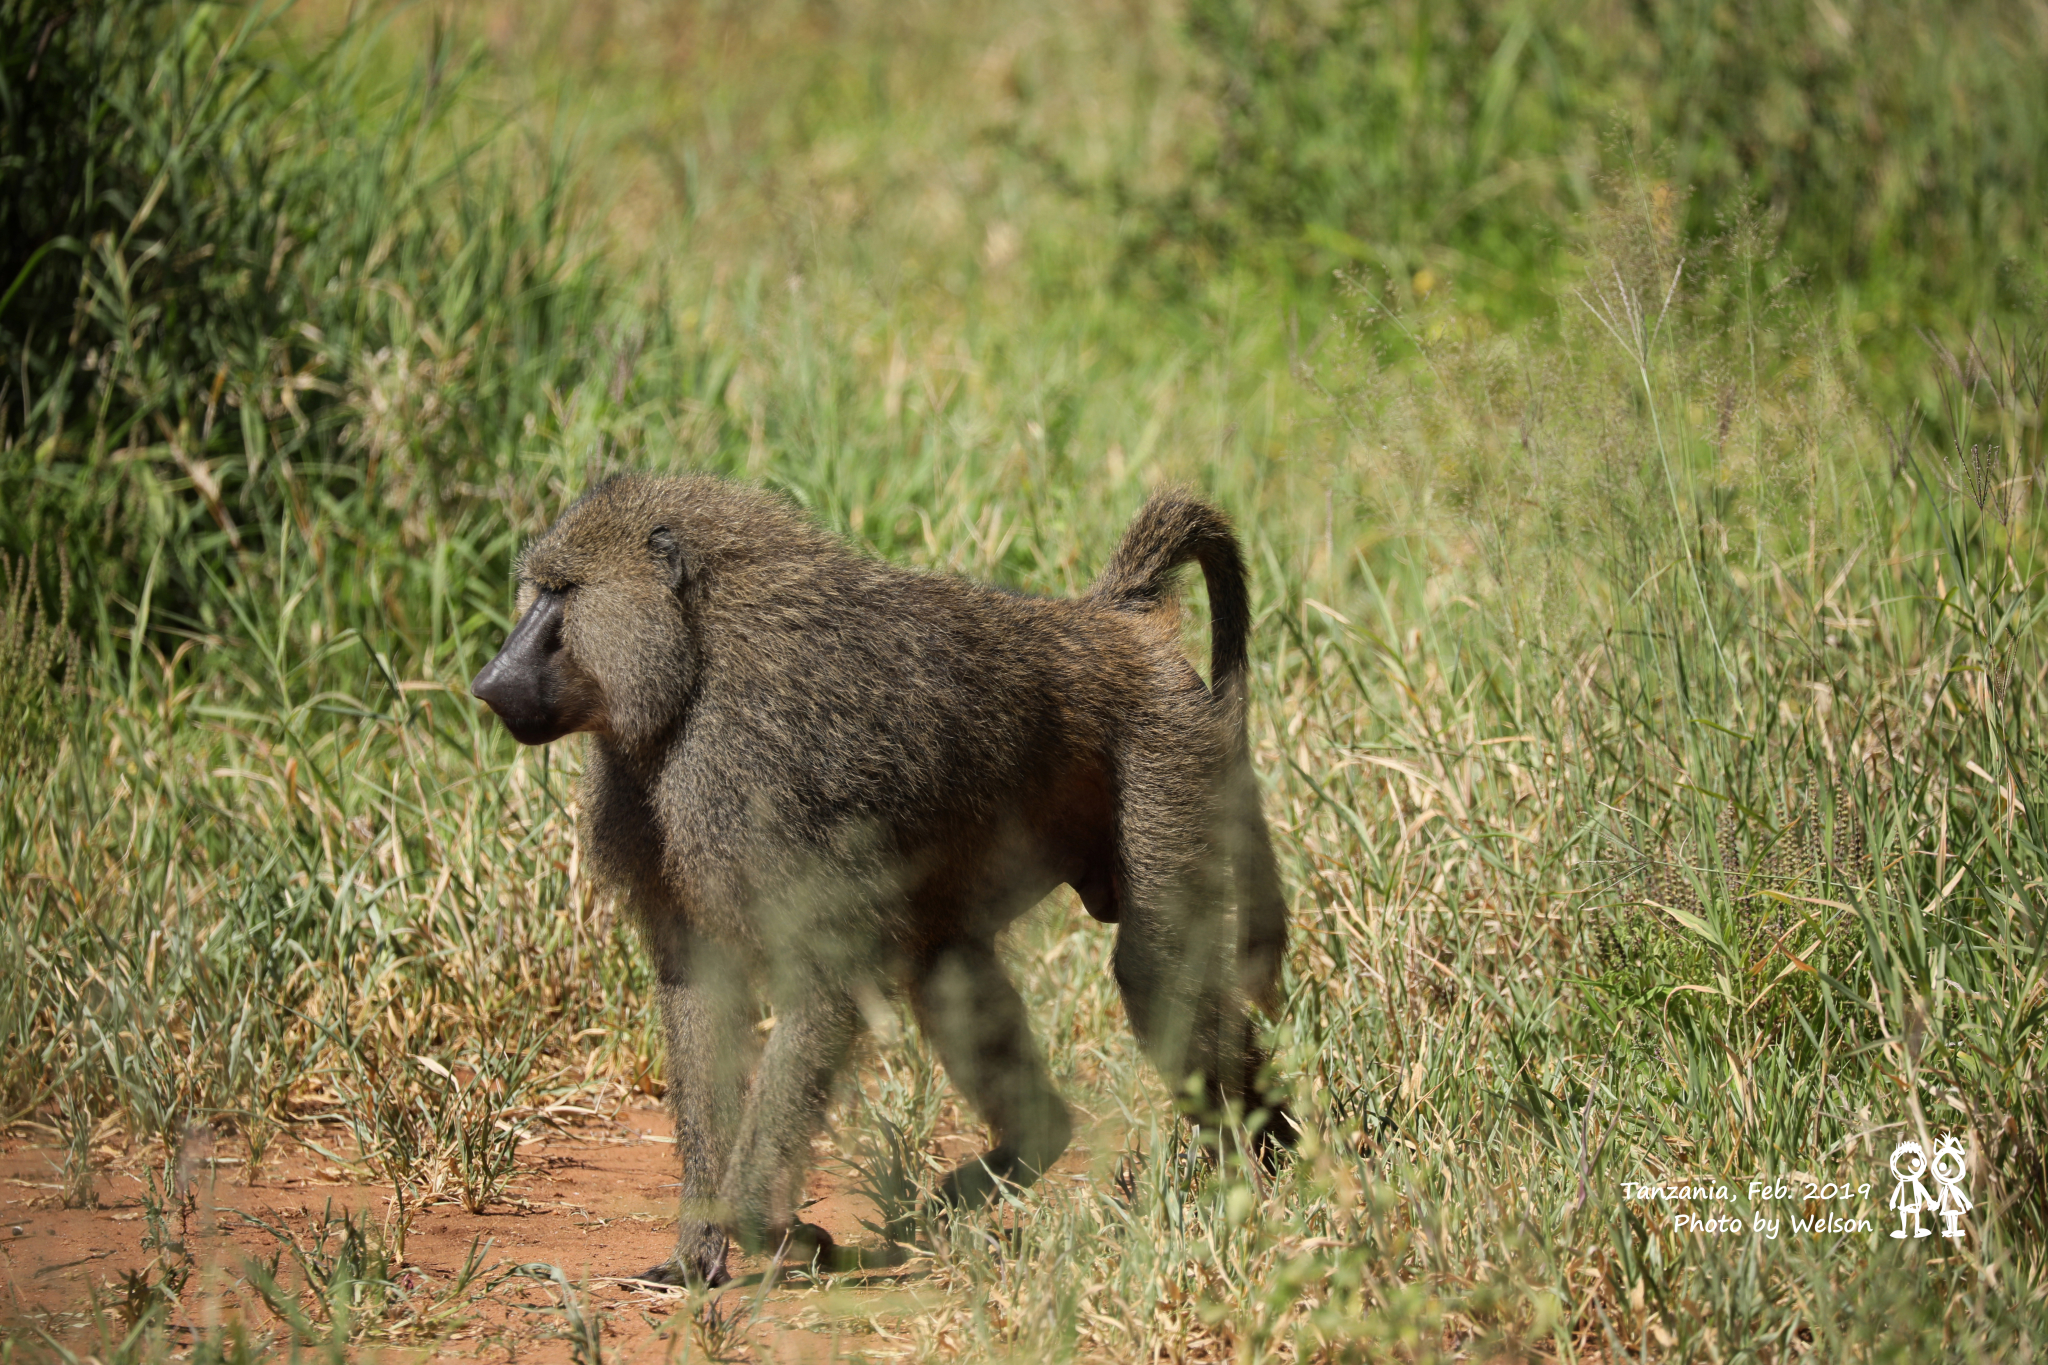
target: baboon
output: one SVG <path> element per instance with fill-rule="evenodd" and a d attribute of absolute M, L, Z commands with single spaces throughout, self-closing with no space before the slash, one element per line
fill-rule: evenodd
<path fill-rule="evenodd" d="M 1038 598 L 891 566 L 855 553 L 767 494 L 712 479 L 621 476 L 592 489 L 519 557 L 518 624 L 471 687 L 524 745 L 587 733 L 580 826 L 588 867 L 629 903 L 655 965 L 683 1190 L 677 1249 L 647 1276 L 672 1283 L 724 1283 L 729 1236 L 747 1250 L 832 1255 L 831 1237 L 794 1217 L 813 1136 L 864 1019 L 888 991 L 902 990 L 950 1076 L 992 1129 L 992 1148 L 945 1177 L 940 1199 L 958 1207 L 1037 1178 L 1067 1147 L 1072 1127 L 995 946 L 1000 930 L 1064 882 L 1095 919 L 1118 926 L 1113 969 L 1136 1036 L 1199 1125 L 1245 1116 L 1266 1145 L 1292 1137 L 1281 1103 L 1265 1093 L 1248 1000 L 1275 1008 L 1286 911 L 1245 736 L 1248 608 L 1241 550 L 1224 516 L 1184 493 L 1158 494 L 1137 515 L 1100 579 L 1078 600 Z M 1199 563 L 1212 605 L 1211 685 L 1205 688 L 1179 647 L 1174 571 Z M 763 1002 L 775 1021 L 756 1051 Z"/>

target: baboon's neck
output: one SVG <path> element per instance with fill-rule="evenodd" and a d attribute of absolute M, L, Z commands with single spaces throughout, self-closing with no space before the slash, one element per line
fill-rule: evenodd
<path fill-rule="evenodd" d="M 679 726 L 673 726 L 644 742 L 627 743 L 612 735 L 591 735 L 587 766 L 602 773 L 601 780 L 610 785 L 626 788 L 643 795 L 653 790 L 668 759 Z"/>

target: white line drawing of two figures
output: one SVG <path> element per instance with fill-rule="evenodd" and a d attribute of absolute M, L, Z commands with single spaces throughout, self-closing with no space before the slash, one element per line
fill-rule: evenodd
<path fill-rule="evenodd" d="M 1967 1167 L 1966 1149 L 1956 1137 L 1945 1133 L 1930 1160 L 1919 1142 L 1907 1139 L 1894 1148 L 1889 1165 L 1897 1183 L 1887 1206 L 1900 1212 L 1901 1227 L 1889 1234 L 1894 1239 L 1929 1237 L 1933 1231 L 1920 1225 L 1922 1211 L 1941 1214 L 1945 1224 L 1941 1234 L 1946 1238 L 1962 1238 L 1961 1216 L 1974 1206 L 1962 1189 Z M 1941 1193 L 1931 1198 L 1919 1177 L 1930 1173 Z"/>

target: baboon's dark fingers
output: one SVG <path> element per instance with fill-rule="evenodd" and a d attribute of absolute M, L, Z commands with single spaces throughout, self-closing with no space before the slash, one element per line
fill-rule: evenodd
<path fill-rule="evenodd" d="M 1281 1092 L 1253 1087 L 1230 1097 L 1213 1090 L 1206 1104 L 1186 1103 L 1182 1114 L 1193 1130 L 1189 1153 L 1205 1161 L 1218 1162 L 1232 1155 L 1255 1161 L 1268 1176 L 1278 1172 L 1284 1155 L 1297 1147 L 1301 1131 Z"/>
<path fill-rule="evenodd" d="M 853 1246 L 835 1245 L 829 1252 L 820 1254 L 811 1264 L 815 1272 L 838 1274 L 887 1269 L 903 1265 L 911 1255 L 892 1241 L 876 1246 Z"/>
<path fill-rule="evenodd" d="M 834 1273 L 864 1268 L 859 1248 L 841 1248 L 826 1229 L 814 1224 L 799 1221 L 792 1224 L 777 1241 L 774 1260 L 785 1268 L 803 1268 L 818 1273 Z"/>
<path fill-rule="evenodd" d="M 1021 1189 L 1034 1184 L 1065 1148 L 1066 1141 L 1055 1144 L 1048 1142 L 1035 1158 L 1009 1145 L 998 1145 L 979 1158 L 963 1162 L 945 1177 L 938 1190 L 938 1196 L 945 1205 L 958 1208 L 974 1207 L 986 1202 L 999 1184 Z"/>
<path fill-rule="evenodd" d="M 789 1260 L 814 1259 L 820 1255 L 828 1255 L 837 1250 L 836 1241 L 828 1231 L 819 1225 L 798 1221 L 791 1226 L 781 1240 Z"/>
<path fill-rule="evenodd" d="M 1246 1111 L 1246 1125 L 1251 1134 L 1253 1151 L 1270 1170 L 1277 1161 L 1280 1151 L 1293 1149 L 1299 1140 L 1300 1128 L 1290 1111 L 1285 1093 L 1272 1081 L 1270 1055 L 1255 1043 L 1247 1042 L 1243 1086 L 1237 1098 Z"/>
<path fill-rule="evenodd" d="M 1298 1145 L 1300 1131 L 1284 1100 L 1277 1096 L 1269 1095 L 1261 1099 L 1261 1108 L 1251 1116 L 1250 1126 L 1252 1151 L 1264 1169 L 1270 1173 L 1277 1169 L 1283 1153 L 1291 1151 Z"/>
<path fill-rule="evenodd" d="M 924 1246 L 924 1232 L 943 1221 L 943 1208 L 933 1211 L 927 1207 L 900 1214 L 877 1229 L 872 1225 L 867 1225 L 882 1236 L 887 1251 L 903 1257 L 902 1246 Z"/>
<path fill-rule="evenodd" d="M 717 1288 L 729 1282 L 731 1278 L 721 1254 L 718 1264 L 707 1272 L 703 1267 L 694 1263 L 683 1263 L 673 1258 L 629 1278 L 652 1283 L 684 1288 Z"/>
<path fill-rule="evenodd" d="M 678 1225 L 676 1249 L 667 1260 L 642 1277 L 676 1285 L 716 1287 L 728 1282 L 727 1259 L 728 1243 L 724 1231 L 715 1225 L 686 1218 Z"/>

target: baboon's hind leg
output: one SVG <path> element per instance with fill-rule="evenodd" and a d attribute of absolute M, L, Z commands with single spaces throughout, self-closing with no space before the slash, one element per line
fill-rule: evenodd
<path fill-rule="evenodd" d="M 1043 1056 L 1031 1036 L 1024 1003 L 989 944 L 955 944 L 939 952 L 911 982 L 911 1000 L 921 1027 L 936 1049 L 950 1077 L 992 1129 L 993 1145 L 983 1156 L 963 1162 L 944 1179 L 939 1195 L 950 1206 L 971 1206 L 986 1201 L 998 1181 L 1024 1187 L 1035 1181 L 1066 1149 L 1073 1131 L 1069 1111 L 1053 1087 Z"/>
<path fill-rule="evenodd" d="M 1260 1046 L 1238 982 L 1238 941 L 1229 913 L 1228 875 L 1215 845 L 1190 833 L 1204 829 L 1192 811 L 1126 809 L 1124 824 L 1124 880 L 1128 890 L 1114 954 L 1114 971 L 1134 1032 L 1192 1121 L 1212 1129 L 1265 1112 L 1253 1144 L 1264 1154 L 1275 1144 L 1291 1145 L 1295 1130 L 1280 1098 L 1266 1091 L 1261 1078 L 1269 1058 Z"/>

